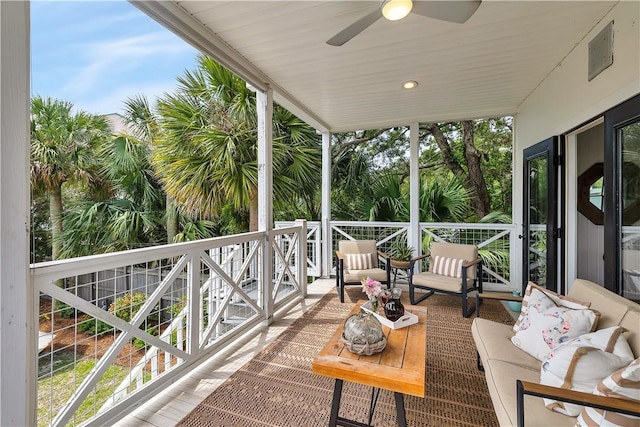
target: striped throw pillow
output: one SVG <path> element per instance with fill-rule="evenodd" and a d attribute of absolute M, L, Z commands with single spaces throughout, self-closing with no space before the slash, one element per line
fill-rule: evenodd
<path fill-rule="evenodd" d="M 596 395 L 621 398 L 640 402 L 640 357 L 629 365 L 618 370 L 601 381 L 595 388 L 593 392 Z M 598 409 L 590 407 L 585 407 L 578 417 L 576 425 L 585 427 L 598 426 L 633 426 L 637 427 L 640 423 L 640 417 L 636 417 Z"/>
<path fill-rule="evenodd" d="M 433 266 L 432 264 L 431 272 L 437 274 L 457 278 L 462 278 L 462 265 L 465 261 L 462 259 L 458 259 L 450 258 L 439 256 L 434 256 L 432 260 Z"/>
<path fill-rule="evenodd" d="M 372 253 L 363 253 L 361 254 L 345 254 L 345 268 L 348 270 L 366 270 L 374 268 L 373 265 Z"/>

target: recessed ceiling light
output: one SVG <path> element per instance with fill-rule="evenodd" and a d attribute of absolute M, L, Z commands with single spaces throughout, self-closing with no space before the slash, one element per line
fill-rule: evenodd
<path fill-rule="evenodd" d="M 412 89 L 418 86 L 418 82 L 413 80 L 409 80 L 402 83 L 402 88 L 407 89 L 407 90 Z"/>

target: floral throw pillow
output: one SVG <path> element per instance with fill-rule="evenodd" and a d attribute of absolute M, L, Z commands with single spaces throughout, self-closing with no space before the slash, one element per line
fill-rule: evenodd
<path fill-rule="evenodd" d="M 556 305 L 574 309 L 590 308 L 590 302 L 580 302 L 554 292 L 538 285 L 532 282 L 529 282 L 525 291 L 523 298 L 521 312 L 513 327 L 513 331 L 516 332 L 519 330 L 521 321 L 527 313 L 529 301 L 531 297 L 531 293 L 535 290 L 542 292 L 553 301 Z"/>
<path fill-rule="evenodd" d="M 575 309 L 557 305 L 555 301 L 546 294 L 537 289 L 532 289 L 528 303 L 528 308 L 519 325 L 519 329 L 511 339 L 514 345 L 541 361 L 548 355 L 550 351 L 556 348 L 561 344 L 579 336 L 594 331 L 600 316 L 599 312 L 587 308 Z"/>

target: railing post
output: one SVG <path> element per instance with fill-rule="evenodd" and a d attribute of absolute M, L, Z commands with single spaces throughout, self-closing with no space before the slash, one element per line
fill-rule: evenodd
<path fill-rule="evenodd" d="M 187 351 L 191 356 L 195 355 L 199 348 L 200 326 L 201 325 L 200 316 L 202 312 L 200 305 L 200 273 L 200 257 L 198 252 L 191 252 L 189 261 L 187 265 L 187 284 L 188 298 L 187 298 L 189 310 L 187 324 Z"/>
<path fill-rule="evenodd" d="M 295 221 L 296 226 L 300 227 L 298 242 L 297 264 L 298 282 L 299 280 L 300 291 L 303 298 L 307 298 L 307 220 L 299 219 Z"/>
<path fill-rule="evenodd" d="M 509 235 L 510 253 L 510 268 L 509 281 L 513 289 L 514 286 L 517 289 L 522 289 L 523 281 L 522 277 L 523 273 L 521 268 L 517 268 L 522 264 L 518 262 L 521 259 L 518 255 L 516 248 L 521 247 L 520 241 L 517 236 L 518 234 L 517 225 L 514 223 Z"/>

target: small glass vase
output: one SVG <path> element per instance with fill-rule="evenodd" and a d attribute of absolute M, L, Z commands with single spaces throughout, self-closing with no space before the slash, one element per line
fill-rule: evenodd
<path fill-rule="evenodd" d="M 371 311 L 376 312 L 377 312 L 378 308 L 378 300 L 376 299 L 371 299 L 370 298 L 369 303 L 370 301 Z"/>
<path fill-rule="evenodd" d="M 393 288 L 390 295 L 389 299 L 384 306 L 385 317 L 390 320 L 394 322 L 401 318 L 405 314 L 404 305 L 401 303 L 400 298 L 402 290 L 398 288 Z"/>

